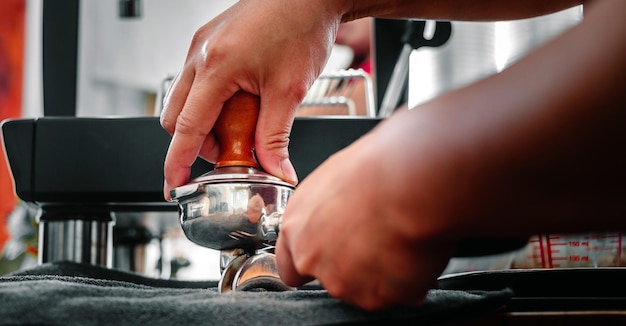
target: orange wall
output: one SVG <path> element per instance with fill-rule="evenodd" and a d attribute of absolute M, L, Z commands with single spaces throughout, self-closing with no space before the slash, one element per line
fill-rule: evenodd
<path fill-rule="evenodd" d="M 21 111 L 24 51 L 25 0 L 0 0 L 0 121 L 9 118 L 21 117 Z M 4 151 L 1 151 L 0 156 L 0 253 L 8 237 L 8 232 L 6 228 L 6 218 L 14 207 L 17 201 L 14 191 L 11 176 L 4 155 Z"/>

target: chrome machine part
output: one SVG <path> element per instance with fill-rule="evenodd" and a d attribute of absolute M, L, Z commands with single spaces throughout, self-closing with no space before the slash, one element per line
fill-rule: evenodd
<path fill-rule="evenodd" d="M 243 254 L 236 257 L 229 262 L 226 266 L 222 272 L 221 278 L 218 283 L 218 291 L 221 293 L 225 293 L 233 291 L 233 282 L 241 267 L 242 267 L 249 255 Z"/>
<path fill-rule="evenodd" d="M 295 290 L 295 288 L 286 285 L 280 278 L 278 273 L 276 259 L 274 253 L 265 252 L 261 252 L 247 259 L 239 269 L 233 280 L 232 287 L 233 291 L 246 291 L 254 289 L 263 289 L 269 291 L 286 291 Z"/>
<path fill-rule="evenodd" d="M 280 278 L 278 273 L 275 255 L 267 251 L 260 250 L 255 254 L 244 253 L 236 257 L 230 261 L 223 271 L 218 286 L 218 292 L 225 293 L 235 291 L 250 291 L 254 290 L 277 291 L 290 291 L 296 289 L 285 284 Z"/>
<path fill-rule="evenodd" d="M 95 265 L 100 265 L 111 268 L 113 261 L 113 228 L 115 221 L 112 213 L 90 214 L 70 214 L 48 213 L 43 209 L 39 217 L 39 249 L 38 264 L 59 261 L 70 261 Z"/>
<path fill-rule="evenodd" d="M 232 261 L 241 256 L 245 255 L 249 256 L 255 253 L 253 252 L 248 252 L 242 249 L 238 248 L 239 249 L 225 250 L 221 250 L 220 253 L 220 272 L 224 272 L 227 267 L 229 266 Z"/>
<path fill-rule="evenodd" d="M 403 46 L 395 66 L 392 72 L 387 89 L 382 100 L 379 112 L 379 117 L 387 119 L 400 104 L 400 99 L 407 79 L 409 75 L 409 61 L 411 53 L 416 49 L 423 47 L 430 47 L 434 48 L 442 46 L 448 42 L 452 33 L 452 27 L 450 22 L 446 21 L 434 22 L 432 36 L 426 37 L 427 21 L 417 21 L 407 20 L 404 34 L 402 38 Z"/>
<path fill-rule="evenodd" d="M 298 116 L 325 116 L 329 115 L 352 116 L 360 116 L 375 117 L 376 113 L 373 82 L 369 74 L 361 69 L 348 69 L 324 73 L 318 77 L 309 90 L 299 107 L 297 113 Z"/>

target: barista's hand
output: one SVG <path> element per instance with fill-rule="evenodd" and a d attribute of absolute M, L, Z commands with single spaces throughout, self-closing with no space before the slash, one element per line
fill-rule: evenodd
<path fill-rule="evenodd" d="M 409 111 L 401 111 L 383 122 L 371 133 L 330 158 L 303 181 L 288 201 L 275 251 L 280 276 L 288 285 L 297 286 L 315 277 L 334 296 L 368 309 L 382 308 L 390 304 L 419 302 L 445 267 L 460 238 L 526 237 L 533 234 L 551 232 L 577 233 L 623 229 L 624 155 L 617 150 L 626 138 L 623 129 L 625 119 L 624 98 L 626 39 L 619 34 L 606 33 L 607 26 L 625 26 L 626 1 L 597 1 L 585 8 L 585 21 L 520 60 L 503 72 L 451 92 Z M 599 38 L 588 38 L 592 43 L 581 44 L 580 39 L 590 35 L 606 35 Z M 420 1 L 406 1 L 415 9 Z M 450 6 L 433 6 L 445 10 Z"/>
<path fill-rule="evenodd" d="M 295 111 L 310 86 L 321 71 L 330 52 L 341 17 L 338 9 L 325 7 L 321 2 L 282 0 L 242 0 L 199 29 L 194 35 L 184 67 L 174 80 L 165 100 L 164 109 L 161 116 L 161 124 L 173 136 L 164 165 L 165 184 L 164 189 L 165 197 L 169 199 L 169 189 L 185 184 L 190 177 L 190 167 L 198 156 L 214 163 L 219 150 L 211 130 L 226 100 L 240 89 L 261 97 L 261 106 L 256 130 L 255 151 L 260 164 L 268 172 L 294 184 L 298 181 L 288 155 L 288 141 Z M 333 2 L 328 2 L 328 6 L 334 6 Z"/>
<path fill-rule="evenodd" d="M 420 304 L 445 267 L 453 252 L 455 242 L 446 217 L 438 214 L 449 197 L 439 192 L 455 188 L 440 184 L 448 181 L 447 154 L 440 150 L 439 143 L 431 138 L 415 138 L 411 135 L 417 130 L 427 133 L 433 129 L 405 118 L 415 112 L 405 111 L 384 122 L 371 133 L 331 157 L 302 182 L 289 200 L 283 219 L 276 249 L 276 255 L 280 276 L 288 285 L 297 286 L 316 278 L 332 296 L 367 309 L 378 309 L 394 304 Z M 408 137 L 412 140 L 398 141 Z"/>

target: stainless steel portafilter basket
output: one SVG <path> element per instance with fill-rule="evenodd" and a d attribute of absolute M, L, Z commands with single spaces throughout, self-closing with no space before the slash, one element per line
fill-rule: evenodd
<path fill-rule="evenodd" d="M 220 145 L 220 154 L 213 170 L 193 180 L 188 184 L 171 190 L 170 197 L 179 204 L 181 226 L 188 239 L 197 244 L 209 248 L 222 251 L 222 256 L 231 258 L 223 260 L 222 273 L 219 287 L 222 292 L 240 289 L 248 289 L 253 285 L 269 290 L 286 290 L 291 289 L 280 281 L 276 270 L 273 247 L 279 233 L 282 216 L 288 200 L 294 189 L 292 185 L 260 170 L 254 156 L 254 135 L 259 106 L 259 97 L 239 91 L 225 105 L 214 127 L 214 133 Z"/>
<path fill-rule="evenodd" d="M 171 190 L 171 196 L 179 203 L 181 225 L 188 239 L 199 245 L 217 250 L 241 248 L 245 249 L 262 248 L 267 245 L 273 245 L 277 239 L 282 215 L 288 199 L 293 191 L 293 187 L 277 178 L 249 167 L 223 167 L 210 172 L 196 179 L 190 184 Z"/>

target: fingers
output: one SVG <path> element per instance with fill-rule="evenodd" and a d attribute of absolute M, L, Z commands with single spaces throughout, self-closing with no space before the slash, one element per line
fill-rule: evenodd
<path fill-rule="evenodd" d="M 404 269 L 393 269 L 393 266 L 387 266 L 388 261 L 371 253 L 356 249 L 352 240 L 338 241 L 328 245 L 333 247 L 330 252 L 326 252 L 322 255 L 313 255 L 309 252 L 298 251 L 297 245 L 287 237 L 282 229 L 275 249 L 277 266 L 280 278 L 287 285 L 296 287 L 307 283 L 316 278 L 330 296 L 370 311 L 380 310 L 393 305 L 402 305 L 417 306 L 423 303 L 432 284 L 426 280 L 432 279 L 430 275 L 425 275 L 415 270 L 408 275 Z M 310 243 L 315 240 L 306 237 L 294 235 L 300 242 L 304 241 Z M 311 260 L 310 257 L 319 257 Z M 385 267 L 391 267 L 391 271 Z"/>
<path fill-rule="evenodd" d="M 220 149 L 219 143 L 216 138 L 211 131 L 206 137 L 203 143 L 198 156 L 209 162 L 214 163 L 216 162 Z"/>
<path fill-rule="evenodd" d="M 318 280 L 330 296 L 367 310 L 377 310 L 400 304 L 417 305 L 422 303 L 433 283 L 447 264 L 447 251 L 434 250 L 429 241 L 416 243 L 413 238 L 408 237 L 401 217 L 387 214 L 377 206 L 375 186 L 381 182 L 374 179 L 358 179 L 361 164 L 367 164 L 368 160 L 354 154 L 354 147 L 350 147 L 327 160 L 303 181 L 290 198 L 283 215 L 275 252 L 280 277 L 287 285 L 298 286 L 314 278 Z M 359 189 L 359 191 L 346 191 L 346 189 Z"/>
<path fill-rule="evenodd" d="M 290 286 L 296 287 L 312 281 L 314 278 L 309 276 L 301 275 L 296 269 L 289 249 L 284 238 L 281 232 L 281 236 L 278 238 L 275 250 L 277 264 L 279 275 L 282 281 L 286 284 Z"/>
<path fill-rule="evenodd" d="M 199 154 L 206 156 L 213 156 L 218 150 L 213 136 L 209 134 L 223 106 L 225 93 L 228 99 L 233 93 L 207 85 L 201 80 L 195 79 L 181 110 L 174 105 L 179 105 L 179 95 L 184 93 L 184 89 L 179 92 L 174 90 L 170 101 L 170 105 L 162 120 L 170 129 L 174 118 L 173 136 L 166 157 L 164 165 L 164 175 L 165 179 L 164 190 L 164 197 L 169 200 L 169 193 L 170 189 L 180 186 L 188 182 L 191 168 Z M 186 80 L 181 75 L 180 88 Z M 178 113 L 175 118 L 169 116 Z"/>
<path fill-rule="evenodd" d="M 183 69 L 173 79 L 164 97 L 163 104 L 163 109 L 160 118 L 160 122 L 163 128 L 171 135 L 173 135 L 175 129 L 176 119 L 182 110 L 194 79 L 194 72 L 190 69 Z"/>
<path fill-rule="evenodd" d="M 295 115 L 295 111 L 301 99 L 297 100 L 292 100 L 283 96 L 274 96 L 272 92 L 262 93 L 261 100 L 261 106 L 257 125 L 255 141 L 255 150 L 257 158 L 262 167 L 269 173 L 280 178 L 285 181 L 295 185 L 299 181 L 295 170 L 289 158 L 288 148 L 289 142 L 289 137 Z"/>

